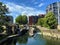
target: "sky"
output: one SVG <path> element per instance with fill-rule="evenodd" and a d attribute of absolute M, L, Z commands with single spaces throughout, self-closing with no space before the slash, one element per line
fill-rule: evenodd
<path fill-rule="evenodd" d="M 6 4 L 9 9 L 9 12 L 11 12 L 7 15 L 10 15 L 14 17 L 14 19 L 19 15 L 23 14 L 22 15 L 24 14 L 28 16 L 41 14 L 45 14 L 46 12 L 46 7 L 50 4 L 55 2 L 60 1 L 60 0 L 0 0 L 0 2 L 4 3 L 5 4 Z"/>

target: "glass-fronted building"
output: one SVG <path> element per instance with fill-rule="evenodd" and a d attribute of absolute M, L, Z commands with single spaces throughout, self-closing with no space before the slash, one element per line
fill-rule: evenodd
<path fill-rule="evenodd" d="M 60 24 L 60 2 L 56 2 L 54 3 L 53 3 L 47 6 L 46 13 L 49 13 L 47 12 L 51 11 L 55 14 L 57 21 L 58 19 L 58 24 Z"/>

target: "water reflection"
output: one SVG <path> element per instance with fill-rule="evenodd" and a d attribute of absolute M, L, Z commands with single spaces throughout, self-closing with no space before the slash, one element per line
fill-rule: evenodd
<path fill-rule="evenodd" d="M 0 45 L 16 45 L 16 39 L 14 38 L 15 39 L 12 38 L 10 39 L 9 39 L 2 43 Z"/>
<path fill-rule="evenodd" d="M 17 45 L 22 45 L 25 44 L 23 45 L 27 44 L 28 38 L 28 34 L 27 34 L 25 35 L 24 35 L 20 37 L 17 38 Z"/>
<path fill-rule="evenodd" d="M 1 44 L 0 45 L 60 45 L 60 40 L 58 39 L 47 37 L 49 38 L 45 37 L 45 38 L 41 36 L 43 35 L 37 34 L 33 37 L 29 37 L 27 33 L 26 35 L 20 36 L 22 37 L 17 37 L 9 39 L 8 40 Z"/>
<path fill-rule="evenodd" d="M 28 35 L 27 34 L 20 37 L 17 37 L 11 38 L 0 44 L 1 45 L 19 45 L 17 44 L 21 45 L 19 44 L 23 45 L 21 44 L 26 44 L 28 40 Z"/>

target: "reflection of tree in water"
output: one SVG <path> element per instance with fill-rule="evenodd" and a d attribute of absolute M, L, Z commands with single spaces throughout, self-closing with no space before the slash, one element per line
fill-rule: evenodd
<path fill-rule="evenodd" d="M 23 44 L 21 43 L 25 43 L 26 44 L 28 40 L 28 34 L 26 34 L 20 37 L 18 37 L 18 43 Z"/>
<path fill-rule="evenodd" d="M 51 39 L 46 39 L 46 45 L 60 45 L 60 40 L 56 40 L 58 39 L 54 40 L 53 38 Z"/>
<path fill-rule="evenodd" d="M 3 43 L 1 44 L 0 45 L 16 45 L 16 38 L 12 38 L 7 40 Z"/>
<path fill-rule="evenodd" d="M 6 37 L 8 36 L 0 36 L 0 41 Z"/>

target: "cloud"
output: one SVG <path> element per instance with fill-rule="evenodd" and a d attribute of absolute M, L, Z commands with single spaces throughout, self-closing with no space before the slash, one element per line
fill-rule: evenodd
<path fill-rule="evenodd" d="M 37 10 L 36 8 L 29 7 L 27 6 L 18 5 L 14 3 L 8 2 L 6 4 L 9 9 L 10 12 L 12 12 L 8 15 L 12 15 L 15 19 L 19 14 L 26 14 L 28 16 L 34 15 L 46 13 L 45 12 L 41 10 Z"/>
<path fill-rule="evenodd" d="M 43 3 L 41 3 L 37 6 L 41 7 L 45 4 Z"/>

